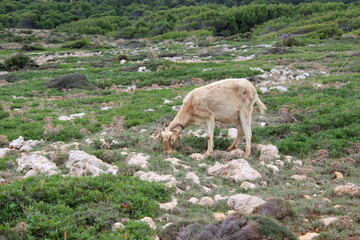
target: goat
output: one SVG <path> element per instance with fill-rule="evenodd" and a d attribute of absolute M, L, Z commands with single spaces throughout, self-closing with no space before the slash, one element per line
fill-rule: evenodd
<path fill-rule="evenodd" d="M 253 106 L 256 101 L 262 115 L 267 108 L 260 100 L 255 88 L 247 79 L 242 78 L 240 79 L 227 79 L 218 81 L 195 89 L 187 94 L 179 111 L 174 119 L 165 130 L 159 133 L 156 137 L 162 139 L 165 154 L 171 154 L 175 149 L 176 143 L 179 138 L 182 131 L 187 127 L 191 125 L 198 125 L 196 126 L 206 125 L 208 141 L 208 147 L 205 156 L 211 155 L 214 146 L 213 139 L 215 124 L 215 120 L 227 124 L 234 124 L 237 129 L 237 135 L 233 142 L 227 150 L 230 151 L 236 148 L 243 134 L 245 134 L 246 142 L 246 146 L 245 157 L 249 157 L 251 152 L 251 138 L 252 136 L 251 127 Z"/>

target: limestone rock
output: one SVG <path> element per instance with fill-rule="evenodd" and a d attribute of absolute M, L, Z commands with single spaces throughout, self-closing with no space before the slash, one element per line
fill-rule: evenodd
<path fill-rule="evenodd" d="M 337 221 L 339 219 L 336 217 L 329 217 L 325 218 L 319 220 L 325 225 L 325 227 Z"/>
<path fill-rule="evenodd" d="M 107 173 L 116 175 L 118 170 L 118 166 L 113 166 L 109 164 L 104 162 L 96 157 L 97 156 L 86 154 L 88 153 L 78 150 L 73 150 L 69 151 L 69 157 L 65 164 L 66 167 L 69 168 L 69 175 L 72 176 L 84 176 L 88 175 L 97 176 L 101 174 Z"/>
<path fill-rule="evenodd" d="M 200 200 L 194 197 L 191 197 L 188 201 L 193 204 L 197 204 L 199 201 Z"/>
<path fill-rule="evenodd" d="M 242 188 L 246 190 L 253 189 L 257 188 L 256 187 L 256 185 L 252 183 L 248 182 L 243 182 L 240 186 L 240 188 Z"/>
<path fill-rule="evenodd" d="M 349 195 L 353 196 L 359 193 L 360 191 L 360 187 L 350 182 L 345 185 L 335 187 L 334 192 L 337 196 L 341 196 L 345 194 L 349 194 Z"/>
<path fill-rule="evenodd" d="M 204 159 L 205 157 L 205 156 L 199 153 L 194 153 L 189 156 L 194 160 L 199 161 L 200 161 Z"/>
<path fill-rule="evenodd" d="M 260 155 L 259 160 L 262 161 L 270 161 L 275 160 L 280 158 L 278 148 L 276 146 L 269 144 L 271 145 L 258 145 L 258 146 L 260 149 Z"/>
<path fill-rule="evenodd" d="M 143 168 L 147 168 L 149 163 L 147 161 L 150 157 L 151 156 L 141 153 L 135 153 L 133 152 L 129 154 L 125 161 L 130 165 L 137 166 L 139 166 Z"/>
<path fill-rule="evenodd" d="M 266 164 L 267 167 L 274 173 L 278 173 L 279 172 L 279 168 L 276 166 L 272 164 Z"/>
<path fill-rule="evenodd" d="M 242 159 L 238 159 L 228 162 L 230 163 L 222 164 L 218 162 L 217 161 L 213 167 L 209 167 L 207 170 L 208 175 L 213 176 L 220 176 L 222 177 L 231 179 L 235 181 L 235 182 L 239 182 L 247 180 L 255 180 L 261 177 L 260 173 L 252 168 L 251 167 L 246 160 Z"/>
<path fill-rule="evenodd" d="M 161 203 L 159 204 L 160 208 L 164 210 L 168 210 L 172 209 L 176 207 L 178 203 L 176 198 L 174 197 L 172 197 L 172 201 L 170 202 L 165 203 Z"/>
<path fill-rule="evenodd" d="M 305 181 L 307 178 L 307 176 L 305 175 L 292 175 L 291 178 L 298 181 Z"/>
<path fill-rule="evenodd" d="M 228 137 L 232 139 L 236 138 L 237 136 L 237 129 L 235 128 L 229 128 L 228 131 Z"/>
<path fill-rule="evenodd" d="M 222 197 L 221 195 L 217 194 L 217 196 L 216 194 L 214 198 L 215 202 L 225 200 L 226 200 L 230 197 L 226 196 Z"/>
<path fill-rule="evenodd" d="M 306 233 L 305 235 L 299 236 L 299 240 L 310 240 L 314 238 L 315 237 L 319 236 L 319 234 L 317 233 Z"/>
<path fill-rule="evenodd" d="M 22 171 L 26 170 L 27 172 L 24 177 L 28 177 L 41 173 L 48 175 L 58 174 L 58 169 L 55 163 L 51 161 L 47 158 L 41 155 L 36 154 L 26 155 L 25 155 L 17 159 L 17 162 L 18 166 L 16 170 L 18 171 Z"/>
<path fill-rule="evenodd" d="M 149 217 L 145 217 L 139 220 L 139 221 L 147 223 L 151 229 L 156 230 L 157 228 L 155 223 L 153 219 Z"/>
<path fill-rule="evenodd" d="M 342 173 L 340 172 L 335 172 L 336 178 L 337 179 L 343 179 L 344 177 Z"/>
<path fill-rule="evenodd" d="M 173 165 L 176 166 L 180 166 L 186 169 L 192 168 L 191 167 L 180 163 L 181 161 L 180 159 L 174 158 L 166 158 L 168 159 L 164 159 L 164 161 L 168 161 L 169 162 Z"/>
<path fill-rule="evenodd" d="M 213 216 L 216 220 L 221 221 L 225 219 L 226 217 L 227 216 L 223 213 L 216 212 L 212 214 L 214 215 Z"/>
<path fill-rule="evenodd" d="M 194 173 L 192 172 L 190 172 L 186 174 L 185 179 L 188 179 L 192 181 L 196 184 L 200 184 L 200 180 L 198 176 Z"/>
<path fill-rule="evenodd" d="M 243 214 L 251 214 L 255 209 L 257 207 L 265 203 L 265 202 L 262 198 L 245 194 L 238 194 L 230 197 L 229 198 L 227 202 L 227 205 L 231 208 Z"/>
<path fill-rule="evenodd" d="M 1 148 L 0 151 L 0 158 L 3 158 L 7 156 L 13 151 L 14 151 L 14 150 L 7 148 Z"/>
<path fill-rule="evenodd" d="M 40 140 L 27 140 L 29 141 L 24 141 L 21 147 L 20 148 L 21 151 L 30 151 L 34 148 L 33 147 L 37 145 L 37 144 L 44 143 L 44 141 L 42 140 L 38 141 Z"/>
<path fill-rule="evenodd" d="M 24 143 L 25 142 L 23 137 L 21 135 L 18 139 L 14 140 L 9 144 L 9 148 L 12 149 L 20 149 L 21 147 Z"/>
<path fill-rule="evenodd" d="M 118 229 L 119 229 L 123 230 L 125 227 L 122 223 L 118 222 L 114 223 L 112 226 L 112 230 L 114 231 Z"/>
<path fill-rule="evenodd" d="M 208 197 L 203 197 L 198 203 L 199 205 L 206 206 L 213 206 L 214 204 L 214 200 L 212 198 Z"/>
<path fill-rule="evenodd" d="M 147 173 L 140 171 L 138 171 L 133 175 L 139 177 L 141 180 L 151 182 L 165 182 L 165 185 L 168 186 L 174 186 L 177 182 L 174 176 L 170 175 L 160 175 L 154 172 L 147 172 Z"/>

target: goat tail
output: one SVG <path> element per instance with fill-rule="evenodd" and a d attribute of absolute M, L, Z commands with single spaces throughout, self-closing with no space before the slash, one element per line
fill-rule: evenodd
<path fill-rule="evenodd" d="M 265 110 L 267 110 L 267 108 L 263 102 L 258 98 L 260 97 L 257 97 L 255 101 L 257 104 L 262 115 L 265 115 Z"/>

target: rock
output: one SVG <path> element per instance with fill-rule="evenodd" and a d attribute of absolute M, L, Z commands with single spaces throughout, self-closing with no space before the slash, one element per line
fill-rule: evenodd
<path fill-rule="evenodd" d="M 194 160 L 199 161 L 200 161 L 204 159 L 205 157 L 205 156 L 199 153 L 194 153 L 189 156 Z"/>
<path fill-rule="evenodd" d="M 350 182 L 345 185 L 335 187 L 334 192 L 337 196 L 341 196 L 345 194 L 349 194 L 349 195 L 353 196 L 359 193 L 360 191 L 360 187 Z"/>
<path fill-rule="evenodd" d="M 123 230 L 125 227 L 122 223 L 118 222 L 114 223 L 112 226 L 112 230 L 115 231 L 118 229 L 119 229 Z"/>
<path fill-rule="evenodd" d="M 214 215 L 213 216 L 216 220 L 221 221 L 225 219 L 226 217 L 227 216 L 223 213 L 216 212 L 212 214 Z"/>
<path fill-rule="evenodd" d="M 121 65 L 125 64 L 127 61 L 125 59 L 121 59 L 120 62 Z"/>
<path fill-rule="evenodd" d="M 180 163 L 181 160 L 176 158 L 166 158 L 168 159 L 164 159 L 164 161 L 168 161 L 169 162 L 173 165 L 176 166 L 180 166 L 186 169 L 192 168 L 191 167 Z"/>
<path fill-rule="evenodd" d="M 159 204 L 160 208 L 164 210 L 168 210 L 172 209 L 176 207 L 178 203 L 176 198 L 174 197 L 172 197 L 172 201 L 170 202 L 165 203 L 161 203 Z"/>
<path fill-rule="evenodd" d="M 227 200 L 228 198 L 228 196 L 226 196 L 222 197 L 221 195 L 217 194 L 217 196 L 216 194 L 214 198 L 215 202 L 216 202 L 224 200 Z"/>
<path fill-rule="evenodd" d="M 271 90 L 275 89 L 281 92 L 286 92 L 289 90 L 285 87 L 281 86 L 273 86 L 275 87 L 270 87 L 269 90 Z"/>
<path fill-rule="evenodd" d="M 208 165 L 204 163 L 202 163 L 198 165 L 199 167 L 203 169 L 207 169 L 208 167 Z"/>
<path fill-rule="evenodd" d="M 262 93 L 265 93 L 269 91 L 270 90 L 266 87 L 261 87 L 260 90 Z"/>
<path fill-rule="evenodd" d="M 232 158 L 238 159 L 244 156 L 244 151 L 243 151 L 239 149 L 235 149 L 231 151 L 230 154 Z"/>
<path fill-rule="evenodd" d="M 204 186 L 201 186 L 202 191 L 205 191 L 203 192 L 208 193 L 212 191 L 212 189 Z"/>
<path fill-rule="evenodd" d="M 139 221 L 147 223 L 151 229 L 156 230 L 157 228 L 155 223 L 152 218 L 148 217 L 145 217 L 139 220 Z"/>
<path fill-rule="evenodd" d="M 333 202 L 329 199 L 324 197 L 323 199 L 322 197 L 322 201 L 325 202 L 330 202 L 328 203 Z"/>
<path fill-rule="evenodd" d="M 86 113 L 78 113 L 76 114 L 72 114 L 68 116 L 70 117 L 63 115 L 59 116 L 58 119 L 58 120 L 65 121 L 69 121 L 73 119 L 79 117 L 77 118 L 81 118 L 86 115 L 84 114 Z"/>
<path fill-rule="evenodd" d="M 198 203 L 199 205 L 206 206 L 213 206 L 214 204 L 214 200 L 212 198 L 208 197 L 203 197 Z"/>
<path fill-rule="evenodd" d="M 168 223 L 164 225 L 163 225 L 162 229 L 165 229 L 172 225 L 174 225 L 174 223 L 170 222 Z"/>
<path fill-rule="evenodd" d="M 293 160 L 293 164 L 298 166 L 302 166 L 303 165 L 302 161 L 298 160 L 294 161 Z"/>
<path fill-rule="evenodd" d="M 86 76 L 78 73 L 69 73 L 71 74 L 62 75 L 55 78 L 45 83 L 45 87 L 50 88 L 57 88 L 58 90 L 65 89 L 71 89 L 76 88 L 81 89 L 94 90 L 95 88 L 93 84 L 87 80 Z"/>
<path fill-rule="evenodd" d="M 0 158 L 2 158 L 7 157 L 13 150 L 14 152 L 14 150 L 7 148 L 1 148 L 0 151 Z"/>
<path fill-rule="evenodd" d="M 134 176 L 139 177 L 141 180 L 151 182 L 165 182 L 165 185 L 168 186 L 174 186 L 177 182 L 174 176 L 170 175 L 161 175 L 157 174 L 154 172 L 147 172 L 147 173 L 140 171 L 139 171 L 135 173 Z"/>
<path fill-rule="evenodd" d="M 303 195 L 304 198 L 308 200 L 311 200 L 313 198 L 311 196 L 307 195 Z"/>
<path fill-rule="evenodd" d="M 236 138 L 237 136 L 237 129 L 235 128 L 229 128 L 228 131 L 228 137 L 232 139 Z"/>
<path fill-rule="evenodd" d="M 238 160 L 233 160 L 228 163 L 224 164 L 218 163 L 217 161 L 213 167 L 209 167 L 207 170 L 208 175 L 213 176 L 220 176 L 222 177 L 231 179 L 235 181 L 235 182 L 239 182 L 247 180 L 255 180 L 261 177 L 260 173 L 252 168 L 250 166 L 246 160 L 242 159 L 236 159 Z"/>
<path fill-rule="evenodd" d="M 335 172 L 336 178 L 337 179 L 343 179 L 344 177 L 342 173 L 340 172 Z"/>
<path fill-rule="evenodd" d="M 31 151 L 33 148 L 34 147 L 38 144 L 44 143 L 44 141 L 42 140 L 38 141 L 40 140 L 27 140 L 29 141 L 24 141 L 22 146 L 20 148 L 21 151 Z"/>
<path fill-rule="evenodd" d="M 188 201 L 193 204 L 197 204 L 199 201 L 200 200 L 194 197 L 191 197 Z"/>
<path fill-rule="evenodd" d="M 21 147 L 24 143 L 25 142 L 23 137 L 21 135 L 18 139 L 14 140 L 9 144 L 9 148 L 12 149 L 20 149 Z"/>
<path fill-rule="evenodd" d="M 336 222 L 338 219 L 337 217 L 328 217 L 326 218 L 320 219 L 320 220 L 325 226 L 326 227 L 332 223 Z"/>
<path fill-rule="evenodd" d="M 101 174 L 111 174 L 116 175 L 118 171 L 118 166 L 113 166 L 109 164 L 104 162 L 93 155 L 90 155 L 85 152 L 78 150 L 70 150 L 69 153 L 69 157 L 65 164 L 66 167 L 69 168 L 69 176 L 85 176 L 89 175 L 93 176 L 97 176 Z"/>
<path fill-rule="evenodd" d="M 298 181 L 305 181 L 307 178 L 307 176 L 305 175 L 292 175 L 291 178 Z"/>
<path fill-rule="evenodd" d="M 242 188 L 246 190 L 253 189 L 257 188 L 256 187 L 256 185 L 252 183 L 248 182 L 243 182 L 240 186 L 240 188 Z"/>
<path fill-rule="evenodd" d="M 196 184 L 200 184 L 200 182 L 199 178 L 195 173 L 191 172 L 190 172 L 186 174 L 185 179 L 188 179 L 192 181 Z"/>
<path fill-rule="evenodd" d="M 315 237 L 319 236 L 321 234 L 315 233 L 306 233 L 305 235 L 299 236 L 299 240 L 310 240 L 314 238 Z"/>
<path fill-rule="evenodd" d="M 125 160 L 129 165 L 138 166 L 140 166 L 142 168 L 147 168 L 149 163 L 147 161 L 150 157 L 151 156 L 141 153 L 137 153 L 131 152 Z"/>
<path fill-rule="evenodd" d="M 276 160 L 275 164 L 276 162 L 276 166 L 277 165 L 281 167 L 285 166 L 284 165 L 284 162 L 280 160 Z"/>
<path fill-rule="evenodd" d="M 276 166 L 272 164 L 266 164 L 267 167 L 274 173 L 278 173 L 279 172 L 279 168 Z"/>
<path fill-rule="evenodd" d="M 144 66 L 138 68 L 138 72 L 150 72 L 152 71 L 148 69 Z"/>
<path fill-rule="evenodd" d="M 27 172 L 24 177 L 25 178 L 39 174 L 53 175 L 58 173 L 58 169 L 55 163 L 51 161 L 47 158 L 44 156 L 35 153 L 30 155 L 25 155 L 21 157 L 16 160 L 18 165 L 17 169 L 15 170 L 19 171 L 23 171 L 26 170 Z"/>
<path fill-rule="evenodd" d="M 287 155 L 285 156 L 284 156 L 286 161 L 289 163 L 293 162 L 292 161 L 292 158 L 294 157 Z"/>
<path fill-rule="evenodd" d="M 230 197 L 229 198 L 227 202 L 227 205 L 231 208 L 243 214 L 251 214 L 255 209 L 257 207 L 265 203 L 265 202 L 262 198 L 245 194 L 238 194 Z"/>
<path fill-rule="evenodd" d="M 264 187 L 268 185 L 266 181 L 261 181 L 259 184 Z"/>
<path fill-rule="evenodd" d="M 279 153 L 279 152 L 276 146 L 269 144 L 271 145 L 259 145 L 260 151 L 260 155 L 259 160 L 262 161 L 270 161 L 275 160 L 280 158 Z"/>

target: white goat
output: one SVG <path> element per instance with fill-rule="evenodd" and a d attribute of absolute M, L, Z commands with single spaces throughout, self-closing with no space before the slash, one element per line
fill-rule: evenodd
<path fill-rule="evenodd" d="M 231 146 L 226 150 L 230 151 L 236 148 L 243 134 L 245 134 L 246 142 L 246 146 L 245 157 L 249 157 L 251 152 L 251 138 L 252 136 L 251 127 L 253 106 L 256 101 L 262 115 L 267 108 L 260 100 L 254 86 L 246 79 L 224 79 L 195 89 L 188 93 L 184 100 L 179 112 L 169 126 L 156 137 L 162 138 L 165 154 L 172 153 L 175 149 L 175 145 L 182 131 L 187 127 L 191 125 L 206 125 L 207 129 L 208 143 L 208 147 L 205 156 L 210 155 L 213 151 L 213 137 L 215 125 L 215 120 L 227 124 L 232 124 L 236 125 L 237 131 L 237 135 Z"/>

